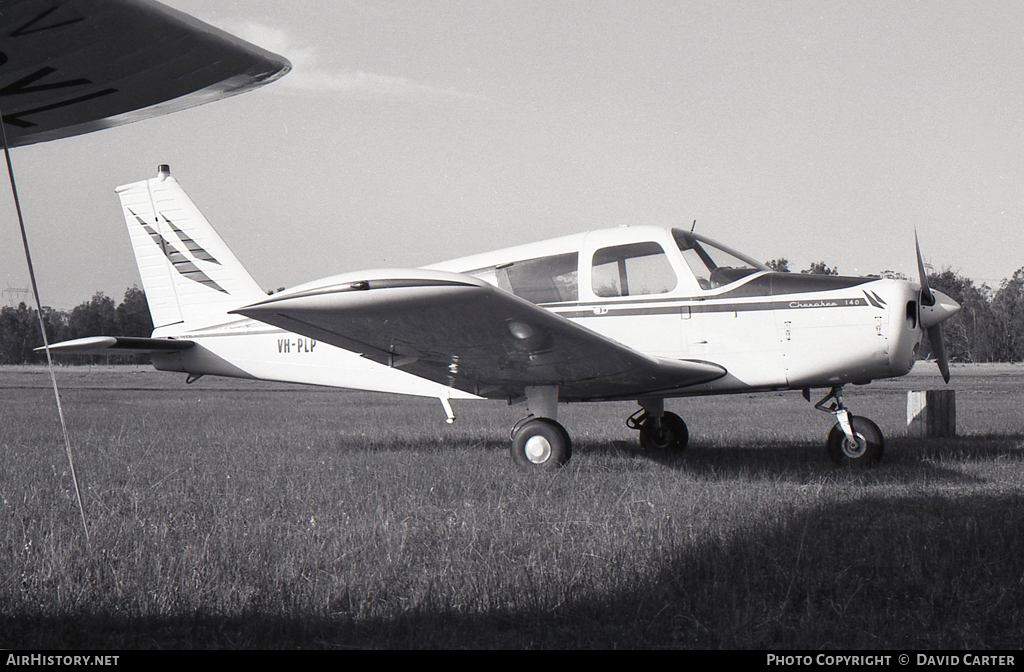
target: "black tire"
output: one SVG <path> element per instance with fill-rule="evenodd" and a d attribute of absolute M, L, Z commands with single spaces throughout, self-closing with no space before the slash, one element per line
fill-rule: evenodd
<path fill-rule="evenodd" d="M 676 414 L 669 412 L 665 412 L 659 424 L 653 416 L 648 416 L 642 423 L 640 427 L 640 445 L 645 449 L 668 450 L 666 451 L 680 452 L 684 450 L 688 443 L 688 429 L 684 421 Z"/>
<path fill-rule="evenodd" d="M 548 418 L 535 418 L 522 425 L 515 434 L 512 441 L 511 454 L 513 461 L 518 465 L 525 468 L 539 468 L 552 471 L 564 466 L 571 457 L 571 441 L 567 432 L 559 423 Z"/>
<path fill-rule="evenodd" d="M 830 458 L 836 465 L 869 466 L 881 460 L 884 452 L 884 437 L 876 424 L 865 417 L 850 415 L 850 421 L 856 440 L 854 444 L 848 440 L 840 424 L 836 423 L 830 432 L 827 443 L 827 450 Z"/>

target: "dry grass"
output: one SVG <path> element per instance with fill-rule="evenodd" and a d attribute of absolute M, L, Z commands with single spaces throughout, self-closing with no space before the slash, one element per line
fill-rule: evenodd
<path fill-rule="evenodd" d="M 35 369 L 0 370 L 0 646 L 7 648 L 374 647 L 1020 648 L 1024 641 L 1024 495 L 1024 422 L 1020 417 L 1023 371 L 955 371 L 961 438 L 924 442 L 900 438 L 907 388 L 935 384 L 927 373 L 847 391 L 855 412 L 875 418 L 889 437 L 885 463 L 867 471 L 835 470 L 824 455 L 823 439 L 832 421 L 792 394 L 684 400 L 672 404 L 690 423 L 692 444 L 683 458 L 642 454 L 621 421 L 634 409 L 630 403 L 567 407 L 563 417 L 577 444 L 573 462 L 557 474 L 521 473 L 508 460 L 506 431 L 520 409 L 490 403 L 457 405 L 458 424 L 448 428 L 438 402 L 207 378 L 187 388 L 179 377 L 136 369 L 78 369 L 60 373 L 94 543 L 84 544 L 45 374 Z"/>

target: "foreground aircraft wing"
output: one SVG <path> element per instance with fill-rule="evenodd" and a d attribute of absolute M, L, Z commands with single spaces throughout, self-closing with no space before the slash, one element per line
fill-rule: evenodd
<path fill-rule="evenodd" d="M 195 345 L 193 341 L 158 338 L 111 336 L 97 336 L 74 339 L 55 344 L 49 346 L 50 351 L 56 354 L 113 355 L 124 355 L 147 354 L 175 352 L 189 349 Z M 46 348 L 40 347 L 35 351 L 42 351 Z"/>
<path fill-rule="evenodd" d="M 149 0 L 3 0 L 0 4 L 0 19 L 4 28 L 0 40 L 0 106 L 10 147 L 72 136 L 177 111 L 250 90 L 285 75 L 291 67 L 286 59 L 257 47 L 173 9 Z"/>
<path fill-rule="evenodd" d="M 359 353 L 367 358 L 475 395 L 495 398 L 521 396 L 527 386 L 558 385 L 561 400 L 631 398 L 707 382 L 725 375 L 725 368 L 707 362 L 652 358 L 471 276 L 437 271 L 413 270 L 355 274 L 334 277 L 328 285 L 298 287 L 232 312 Z"/>

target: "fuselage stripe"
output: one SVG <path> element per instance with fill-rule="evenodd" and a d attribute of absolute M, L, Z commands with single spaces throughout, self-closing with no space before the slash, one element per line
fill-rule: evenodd
<path fill-rule="evenodd" d="M 866 307 L 870 305 L 865 298 L 854 297 L 848 298 L 763 301 L 765 302 L 679 304 L 670 306 L 657 306 L 618 308 L 603 303 L 583 310 L 551 310 L 557 314 L 568 319 L 594 317 L 623 317 L 668 314 L 677 314 L 687 311 L 691 314 L 696 313 L 743 312 L 772 310 L 796 310 L 828 308 Z"/>

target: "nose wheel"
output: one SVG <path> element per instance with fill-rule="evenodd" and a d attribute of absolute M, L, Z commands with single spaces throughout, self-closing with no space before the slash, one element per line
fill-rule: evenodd
<path fill-rule="evenodd" d="M 884 436 L 876 424 L 866 417 L 853 415 L 849 413 L 842 401 L 842 387 L 834 387 L 824 398 L 815 405 L 816 409 L 833 414 L 838 420 L 829 433 L 826 446 L 829 457 L 837 465 L 869 466 L 882 459 L 884 451 Z"/>
<path fill-rule="evenodd" d="M 840 423 L 836 423 L 830 432 L 827 442 L 827 451 L 830 458 L 835 464 L 869 465 L 881 459 L 884 448 L 884 438 L 880 430 L 874 422 L 862 416 L 848 416 L 854 438 L 849 438 Z"/>

